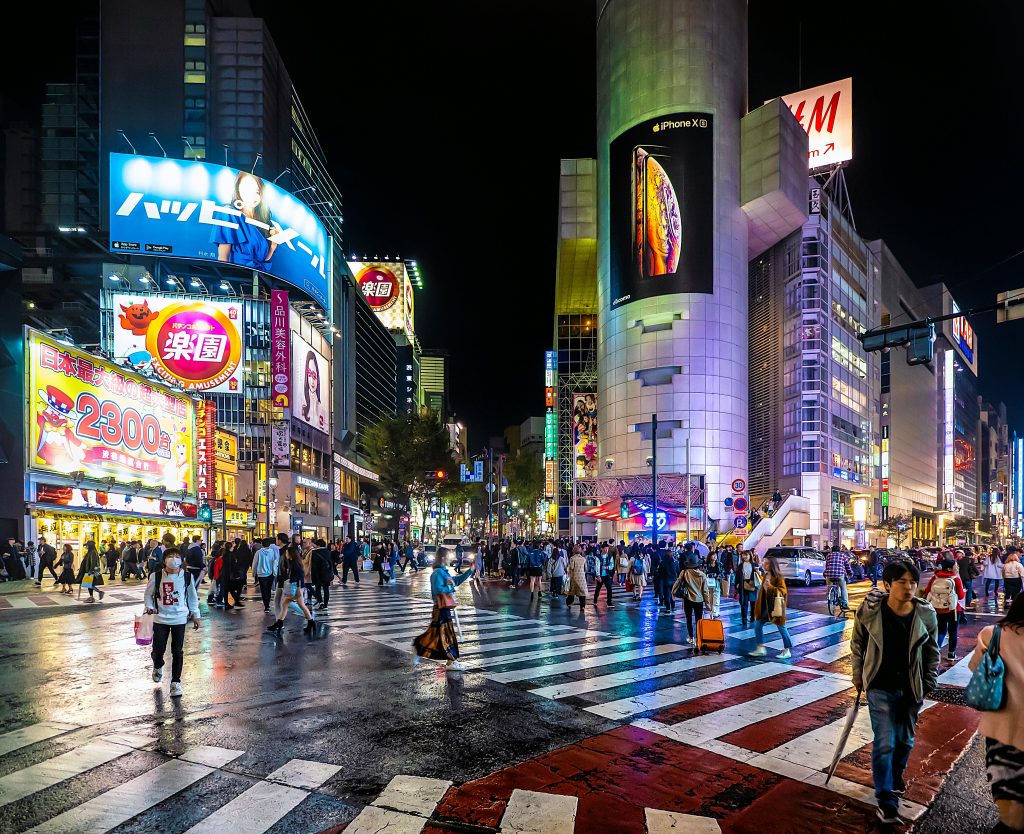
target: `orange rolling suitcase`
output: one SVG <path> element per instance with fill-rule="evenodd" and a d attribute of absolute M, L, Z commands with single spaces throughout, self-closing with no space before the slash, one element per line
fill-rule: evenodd
<path fill-rule="evenodd" d="M 724 625 L 720 619 L 704 618 L 697 621 L 696 643 L 698 652 L 716 651 L 722 654 L 725 646 Z"/>

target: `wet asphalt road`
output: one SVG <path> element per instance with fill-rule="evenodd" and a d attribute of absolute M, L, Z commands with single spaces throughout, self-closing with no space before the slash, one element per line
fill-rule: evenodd
<path fill-rule="evenodd" d="M 121 784 L 198 744 L 238 751 L 239 756 L 198 783 L 118 827 L 116 832 L 183 832 L 293 758 L 328 763 L 341 768 L 269 831 L 314 832 L 347 823 L 397 774 L 406 773 L 464 782 L 619 725 L 561 701 L 535 697 L 519 687 L 496 683 L 479 674 L 448 676 L 434 663 L 413 667 L 409 654 L 347 632 L 327 617 L 315 635 L 302 635 L 302 621 L 293 614 L 281 639 L 263 630 L 271 621 L 257 600 L 241 611 L 208 610 L 202 594 L 203 629 L 186 633 L 185 697 L 174 700 L 150 680 L 149 650 L 134 645 L 131 620 L 139 605 L 102 603 L 85 610 L 78 608 L 4 611 L 0 617 L 0 731 L 47 721 L 65 721 L 81 728 L 0 757 L 0 778 L 81 746 L 86 740 L 117 732 L 150 736 L 154 742 L 35 795 L 0 804 L 0 832 L 21 832 Z M 656 637 L 658 641 L 680 640 L 685 633 L 678 620 L 660 619 L 651 611 L 619 604 L 613 612 L 588 606 L 586 615 L 528 603 L 528 593 L 494 582 L 472 589 L 465 602 L 487 610 L 600 629 L 613 635 Z M 919 822 L 918 831 L 987 831 L 994 819 L 975 744 L 958 766 L 936 804 L 944 810 Z M 426 597 L 426 576 L 409 583 L 381 589 L 365 580 L 359 588 L 333 590 L 333 612 L 351 599 L 398 601 Z M 824 591 L 794 588 L 791 606 L 824 611 Z"/>

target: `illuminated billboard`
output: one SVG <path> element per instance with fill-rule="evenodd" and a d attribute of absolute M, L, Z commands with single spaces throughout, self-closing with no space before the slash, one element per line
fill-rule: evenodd
<path fill-rule="evenodd" d="M 713 293 L 714 164 L 713 115 L 706 113 L 676 113 L 649 119 L 625 131 L 612 140 L 609 147 L 610 267 L 611 308 L 630 302 L 673 293 Z"/>
<path fill-rule="evenodd" d="M 93 479 L 108 479 L 125 486 L 139 481 L 145 487 L 194 494 L 195 412 L 193 400 L 93 355 L 64 344 L 37 331 L 28 328 L 26 342 L 29 410 L 27 468 L 64 475 L 78 471 Z"/>
<path fill-rule="evenodd" d="M 782 96 L 782 101 L 789 107 L 800 124 L 808 134 L 809 169 L 820 168 L 851 160 L 853 155 L 852 90 L 852 77 Z"/>
<path fill-rule="evenodd" d="M 127 359 L 137 369 L 148 365 L 162 378 L 193 392 L 242 393 L 243 328 L 241 303 L 215 300 L 189 300 L 157 295 L 114 294 L 112 298 L 114 319 L 113 330 L 113 349 L 116 360 Z"/>
<path fill-rule="evenodd" d="M 331 393 L 330 362 L 293 329 L 291 334 L 292 344 L 291 379 L 292 377 L 291 412 L 293 417 L 310 426 L 326 433 L 330 432 L 330 405 Z"/>
<path fill-rule="evenodd" d="M 597 476 L 597 450 L 598 436 L 597 397 L 593 392 L 583 394 L 574 394 L 572 398 L 572 423 L 575 467 L 576 478 L 592 478 Z"/>
<path fill-rule="evenodd" d="M 178 160 L 129 154 L 110 154 L 110 251 L 220 261 L 269 273 L 308 293 L 325 308 L 329 307 L 331 240 L 324 226 L 307 205 L 289 193 L 251 173 L 195 160 Z"/>
<path fill-rule="evenodd" d="M 356 282 L 369 305 L 388 330 L 401 330 L 410 336 L 414 333 L 414 302 L 412 285 L 403 262 L 368 262 L 350 261 L 349 265 Z"/>
<path fill-rule="evenodd" d="M 966 316 L 956 316 L 961 310 L 947 289 L 943 286 L 942 299 L 942 310 L 944 315 L 956 317 L 941 321 L 942 332 L 946 339 L 955 349 L 960 361 L 966 365 L 977 378 L 978 371 L 978 346 L 976 334 Z"/>

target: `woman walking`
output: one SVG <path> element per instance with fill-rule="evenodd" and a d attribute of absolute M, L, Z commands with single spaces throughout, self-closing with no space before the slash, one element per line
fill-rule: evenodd
<path fill-rule="evenodd" d="M 979 633 L 976 647 L 968 665 L 973 670 L 977 668 L 993 639 L 998 639 L 998 654 L 1004 665 L 1003 685 L 1006 701 L 1000 710 L 982 712 L 979 730 L 985 738 L 987 772 L 993 798 L 998 809 L 1000 821 L 992 830 L 992 834 L 1009 834 L 1024 831 L 1024 712 L 1024 596 L 1018 595 L 1003 619 L 994 626 L 987 626 Z"/>
<path fill-rule="evenodd" d="M 307 622 L 302 633 L 310 633 L 315 627 L 315 618 L 302 598 L 302 589 L 304 578 L 302 559 L 298 545 L 293 543 L 288 545 L 286 551 L 282 554 L 281 573 L 283 588 L 279 617 L 267 630 L 278 635 L 282 632 L 285 619 L 290 608 L 305 616 Z"/>
<path fill-rule="evenodd" d="M 616 570 L 616 582 L 620 587 L 624 587 L 626 583 L 626 578 L 629 568 L 630 559 L 628 558 L 624 549 L 617 545 L 614 549 L 614 555 Z"/>
<path fill-rule="evenodd" d="M 447 567 L 448 553 L 447 549 L 442 547 L 437 550 L 430 579 L 433 608 L 430 624 L 425 632 L 413 640 L 413 647 L 417 656 L 415 662 L 419 663 L 419 658 L 424 657 L 436 660 L 446 660 L 446 670 L 461 672 L 464 668 L 459 658 L 459 651 L 454 620 L 454 611 L 456 606 L 455 591 L 457 586 L 474 575 L 476 569 L 469 569 L 452 577 Z"/>
<path fill-rule="evenodd" d="M 648 565 L 645 561 L 644 556 L 638 552 L 631 558 L 628 573 L 628 585 L 632 592 L 633 600 L 639 603 L 646 583 L 646 573 Z"/>
<path fill-rule="evenodd" d="M 1024 582 L 1024 567 L 1020 560 L 1020 549 L 1014 546 L 1009 546 L 1006 551 L 1006 560 L 1002 568 L 1002 575 L 1004 586 L 1004 606 L 1008 610 L 1015 597 L 1021 593 Z"/>
<path fill-rule="evenodd" d="M 684 568 L 676 578 L 671 590 L 673 596 L 678 595 L 682 597 L 686 619 L 688 638 L 685 642 L 689 645 L 695 645 L 696 623 L 702 619 L 705 607 L 710 608 L 712 600 L 711 590 L 706 576 L 698 568 L 699 561 L 697 555 L 691 552 L 687 554 Z"/>
<path fill-rule="evenodd" d="M 769 557 L 764 560 L 764 576 L 754 604 L 754 627 L 757 647 L 748 655 L 754 657 L 764 656 L 768 653 L 764 644 L 763 633 L 765 623 L 770 622 L 776 626 L 782 638 L 784 647 L 778 656 L 779 660 L 791 658 L 792 639 L 785 625 L 786 619 L 787 586 L 785 580 L 781 575 L 775 557 Z"/>
<path fill-rule="evenodd" d="M 579 545 L 574 545 L 567 567 L 567 587 L 566 591 L 567 597 L 566 604 L 567 610 L 571 610 L 573 600 L 578 597 L 580 612 L 584 610 L 586 599 L 589 593 L 586 573 L 587 561 L 583 554 L 582 549 Z"/>
<path fill-rule="evenodd" d="M 70 544 L 64 544 L 59 561 L 61 571 L 58 578 L 58 582 L 61 586 L 61 594 L 72 595 L 72 586 L 75 581 L 74 566 L 74 554 Z"/>
<path fill-rule="evenodd" d="M 99 555 L 94 542 L 90 540 L 87 544 L 85 555 L 79 569 L 76 582 L 80 585 L 79 597 L 82 586 L 88 590 L 88 602 L 95 602 L 94 593 L 94 587 L 102 602 L 105 593 L 98 587 L 104 584 L 102 574 L 102 570 Z M 87 585 L 83 585 L 83 580 L 87 576 L 91 576 L 91 580 Z"/>
<path fill-rule="evenodd" d="M 742 627 L 746 628 L 748 624 L 748 613 L 750 621 L 754 619 L 754 604 L 761 586 L 761 570 L 753 563 L 750 551 L 744 551 L 738 564 L 736 570 L 735 584 L 738 592 L 738 599 L 741 609 Z"/>
<path fill-rule="evenodd" d="M 378 574 L 379 578 L 378 585 L 382 585 L 391 580 L 386 572 L 386 568 L 387 552 L 383 544 L 375 553 L 373 561 L 373 568 Z"/>
<path fill-rule="evenodd" d="M 564 594 L 566 574 L 568 563 L 563 550 L 559 548 L 553 548 L 546 565 L 545 570 L 550 581 L 550 595 L 552 602 L 556 601 Z"/>
<path fill-rule="evenodd" d="M 1002 579 L 1002 559 L 1000 553 L 999 548 L 993 547 L 988 555 L 985 559 L 982 575 L 984 582 L 984 595 L 989 597 L 989 589 L 991 588 L 994 597 L 998 597 L 999 584 Z"/>

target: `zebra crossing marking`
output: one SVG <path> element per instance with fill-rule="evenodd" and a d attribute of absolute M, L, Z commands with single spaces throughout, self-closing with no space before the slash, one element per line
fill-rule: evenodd
<path fill-rule="evenodd" d="M 79 725 L 50 721 L 45 721 L 0 734 L 0 757 L 15 750 L 79 729 Z"/>
<path fill-rule="evenodd" d="M 505 834 L 574 834 L 578 797 L 518 789 L 513 790 L 500 823 L 499 830 Z"/>
<path fill-rule="evenodd" d="M 103 834 L 175 795 L 215 771 L 218 767 L 200 764 L 179 757 L 164 763 L 148 771 L 32 828 L 27 834 Z M 239 756 L 242 752 L 225 750 L 219 758 L 225 765 Z M 210 751 L 216 748 L 205 748 Z"/>
<path fill-rule="evenodd" d="M 292 760 L 252 786 L 189 829 L 185 834 L 227 834 L 244 830 L 247 834 L 262 834 L 283 818 L 309 795 L 309 791 L 317 789 L 340 770 L 339 766 L 297 759 Z"/>
<path fill-rule="evenodd" d="M 938 676 L 937 683 L 941 685 L 962 687 L 966 687 L 973 674 L 969 667 L 969 663 L 973 652 L 973 646 L 961 660 Z"/>
<path fill-rule="evenodd" d="M 364 808 L 360 813 L 345 829 L 346 834 L 378 834 L 385 829 L 391 834 L 419 834 L 436 807 L 452 784 L 451 781 L 404 775 L 396 775 L 374 802 Z"/>
<path fill-rule="evenodd" d="M 681 651 L 689 647 L 672 643 L 642 647 L 635 649 L 541 666 L 533 666 L 505 672 L 487 674 L 487 678 L 501 683 L 508 683 L 556 675 L 606 665 L 658 656 L 662 654 Z"/>
<path fill-rule="evenodd" d="M 705 817 L 677 812 L 672 812 L 645 808 L 645 823 L 647 834 L 721 834 L 720 824 L 713 818 Z"/>
<path fill-rule="evenodd" d="M 13 772 L 0 779 L 0 807 L 12 803 L 132 752 L 132 748 L 107 741 L 92 741 L 84 746 L 31 766 Z"/>

